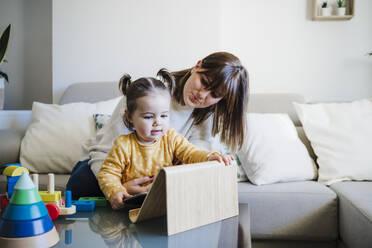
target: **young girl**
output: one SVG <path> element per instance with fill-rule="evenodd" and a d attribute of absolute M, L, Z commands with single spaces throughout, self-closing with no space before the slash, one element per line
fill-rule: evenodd
<path fill-rule="evenodd" d="M 126 126 L 133 132 L 129 134 L 120 136 L 114 141 L 114 145 L 105 160 L 98 174 L 98 179 L 99 185 L 102 191 L 111 204 L 113 209 L 118 209 L 124 206 L 124 199 L 132 196 L 128 191 L 126 187 L 126 182 L 132 181 L 138 178 L 146 177 L 152 177 L 157 174 L 162 167 L 172 166 L 175 158 L 185 164 L 216 160 L 230 166 L 233 159 L 231 156 L 205 150 L 201 150 L 187 141 L 187 139 L 169 127 L 171 92 L 174 87 L 174 83 L 173 76 L 163 69 L 158 72 L 163 81 L 159 80 L 154 78 L 142 78 L 130 83 L 130 75 L 124 75 L 120 81 L 120 87 L 127 100 L 126 108 L 123 120 Z M 152 185 L 148 184 L 148 190 Z"/>

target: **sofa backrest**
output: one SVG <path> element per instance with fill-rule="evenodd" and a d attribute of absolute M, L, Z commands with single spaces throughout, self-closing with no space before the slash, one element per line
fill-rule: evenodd
<path fill-rule="evenodd" d="M 304 97 L 298 94 L 284 93 L 258 93 L 256 94 L 251 94 L 248 107 L 249 108 L 249 112 L 254 113 L 287 113 L 290 117 L 296 126 L 301 126 L 301 124 L 296 113 L 292 103 L 294 102 L 303 103 L 305 102 Z"/>
<path fill-rule="evenodd" d="M 311 156 L 315 159 L 315 156 L 309 141 L 306 137 L 292 103 L 295 102 L 304 103 L 305 99 L 302 95 L 289 93 L 258 93 L 250 95 L 248 108 L 250 113 L 287 113 L 295 124 L 300 138 L 307 148 Z M 92 83 L 76 83 L 69 86 L 65 91 L 60 101 L 60 104 L 64 104 L 74 102 L 87 102 L 91 103 L 108 100 L 121 95 L 117 82 L 94 82 Z"/>
<path fill-rule="evenodd" d="M 82 102 L 93 103 L 108 100 L 120 96 L 121 94 L 119 90 L 117 82 L 93 82 L 91 83 L 76 83 L 71 85 L 66 89 L 61 98 L 59 104 L 63 104 L 75 102 Z"/>
<path fill-rule="evenodd" d="M 301 124 L 292 105 L 292 102 L 304 103 L 304 99 L 300 94 L 281 93 L 275 93 L 273 94 L 251 94 L 249 100 L 249 112 L 256 113 L 288 113 L 296 126 L 302 125 Z M 76 83 L 69 86 L 65 91 L 59 103 L 63 104 L 75 102 L 87 102 L 91 103 L 108 100 L 121 95 L 121 94 L 118 88 L 118 83 L 114 82 L 96 82 L 92 83 Z"/>

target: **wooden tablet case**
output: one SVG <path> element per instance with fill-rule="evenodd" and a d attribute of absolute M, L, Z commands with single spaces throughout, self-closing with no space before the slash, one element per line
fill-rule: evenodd
<path fill-rule="evenodd" d="M 167 234 L 171 235 L 238 215 L 237 171 L 236 165 L 226 166 L 217 162 L 208 162 L 168 167 L 161 169 L 155 180 L 151 189 L 140 208 L 130 210 L 129 215 L 130 220 L 134 223 L 153 218 L 166 215 L 167 217 Z"/>

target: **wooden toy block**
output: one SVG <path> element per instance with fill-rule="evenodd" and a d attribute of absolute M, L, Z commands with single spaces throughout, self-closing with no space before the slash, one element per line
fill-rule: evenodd
<path fill-rule="evenodd" d="M 53 173 L 49 173 L 48 176 L 48 193 L 53 194 L 54 192 L 55 184 L 54 179 L 54 175 Z"/>
<path fill-rule="evenodd" d="M 20 176 L 16 176 L 12 177 L 11 176 L 7 176 L 7 191 L 9 199 L 10 199 L 13 193 L 14 189 L 14 187 Z"/>
<path fill-rule="evenodd" d="M 1 194 L 0 197 L 0 209 L 2 213 L 6 208 L 6 206 L 7 206 L 9 202 L 8 198 L 6 194 Z"/>
<path fill-rule="evenodd" d="M 52 221 L 56 219 L 60 214 L 60 209 L 57 204 L 53 204 L 54 203 L 50 204 L 45 204 L 47 210 L 50 217 Z"/>
<path fill-rule="evenodd" d="M 74 205 L 76 206 L 76 210 L 77 212 L 84 211 L 93 211 L 95 206 L 95 201 L 92 200 L 88 201 L 82 201 L 78 200 L 80 201 L 72 201 L 72 205 Z"/>
<path fill-rule="evenodd" d="M 68 191 L 65 191 L 65 206 L 68 207 L 66 208 L 71 207 L 72 203 L 72 192 L 70 190 L 66 190 Z"/>
<path fill-rule="evenodd" d="M 36 188 L 37 189 L 38 189 L 39 179 L 38 174 L 32 174 L 32 180 Z"/>
<path fill-rule="evenodd" d="M 60 206 L 60 215 L 71 215 L 76 213 L 76 207 L 77 206 L 73 205 L 72 206 L 68 208 L 62 206 L 61 208 Z"/>
<path fill-rule="evenodd" d="M 8 184 L 10 183 L 15 184 L 18 180 L 20 176 L 7 176 Z"/>
<path fill-rule="evenodd" d="M 81 197 L 80 196 L 79 201 L 88 201 L 92 200 L 95 201 L 95 206 L 103 207 L 107 206 L 107 200 L 103 197 Z"/>
<path fill-rule="evenodd" d="M 4 169 L 3 174 L 4 175 L 11 177 L 17 176 L 21 176 L 23 172 L 27 172 L 25 173 L 29 174 L 29 172 L 27 168 L 22 167 L 14 165 L 9 165 L 11 166 L 8 166 Z"/>
<path fill-rule="evenodd" d="M 39 191 L 42 201 L 47 202 L 58 202 L 61 198 L 61 191 L 54 191 L 54 193 L 50 193 L 47 191 Z"/>

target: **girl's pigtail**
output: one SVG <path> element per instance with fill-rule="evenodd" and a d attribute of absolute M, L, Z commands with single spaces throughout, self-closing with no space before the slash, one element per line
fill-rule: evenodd
<path fill-rule="evenodd" d="M 168 88 L 171 95 L 173 95 L 174 90 L 175 86 L 175 79 L 173 75 L 169 72 L 168 71 L 167 69 L 163 68 L 158 71 L 157 76 L 160 77 L 163 82 L 167 87 Z"/>
<path fill-rule="evenodd" d="M 129 86 L 131 83 L 131 76 L 129 74 L 125 74 L 120 78 L 119 83 L 119 90 L 123 93 L 121 94 L 125 95 L 127 94 L 127 90 Z"/>

